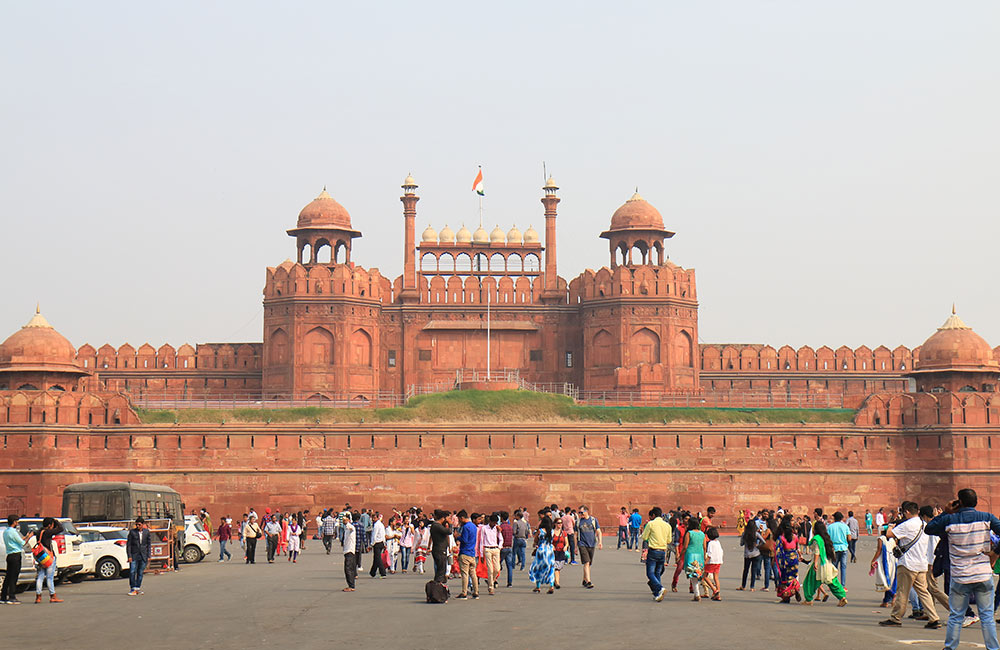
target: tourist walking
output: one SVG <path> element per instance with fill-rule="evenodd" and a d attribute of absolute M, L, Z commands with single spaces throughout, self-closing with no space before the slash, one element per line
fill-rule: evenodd
<path fill-rule="evenodd" d="M 584 587 L 590 589 L 595 588 L 591 579 L 591 570 L 596 550 L 603 548 L 602 537 L 600 527 L 596 517 L 591 516 L 586 505 L 581 505 L 579 509 L 579 517 L 575 524 L 577 538 L 576 542 L 580 557 L 580 562 L 583 568 L 583 579 L 582 583 Z M 570 550 L 572 555 L 572 545 Z"/>
<path fill-rule="evenodd" d="M 925 627 L 929 629 L 937 629 L 941 627 L 934 603 L 926 585 L 927 561 L 927 543 L 923 537 L 925 523 L 919 518 L 919 506 L 914 501 L 904 501 L 901 508 L 905 520 L 887 531 L 886 536 L 897 540 L 899 552 L 902 553 L 897 566 L 897 593 L 889 618 L 878 624 L 882 626 L 900 626 L 908 602 L 911 586 L 915 591 L 920 604 L 919 608 L 928 619 Z"/>
<path fill-rule="evenodd" d="M 287 546 L 288 560 L 293 563 L 297 563 L 297 558 L 300 552 L 301 536 L 302 529 L 294 516 L 289 518 L 285 534 L 285 542 Z"/>
<path fill-rule="evenodd" d="M 126 552 L 130 567 L 129 571 L 130 579 L 130 590 L 128 595 L 133 596 L 142 594 L 141 588 L 144 572 L 151 555 L 151 540 L 150 533 L 142 516 L 136 518 L 134 527 L 129 530 L 126 542 Z"/>
<path fill-rule="evenodd" d="M 487 525 L 482 528 L 480 537 L 481 547 L 479 557 L 484 557 L 487 569 L 488 593 L 492 596 L 497 585 L 501 566 L 500 559 L 503 538 L 499 526 L 499 515 L 491 514 Z"/>
<path fill-rule="evenodd" d="M 1000 521 L 992 514 L 976 510 L 978 496 L 974 490 L 966 488 L 958 491 L 958 498 L 947 506 L 942 514 L 931 520 L 924 529 L 926 534 L 940 537 L 947 540 L 950 565 L 949 616 L 944 648 L 948 650 L 955 650 L 959 644 L 961 630 L 970 599 L 974 595 L 979 615 L 981 630 L 987 650 L 1000 650 L 996 632 L 996 622 L 994 618 L 994 580 L 989 553 L 996 553 L 991 541 L 990 532 L 1000 536 Z"/>
<path fill-rule="evenodd" d="M 347 514 L 341 513 L 341 526 L 344 535 L 343 540 L 344 567 L 345 579 L 347 586 L 341 591 L 348 592 L 355 592 L 358 567 L 355 557 L 357 538 L 355 524 L 357 517 L 357 513 Z"/>
<path fill-rule="evenodd" d="M 430 545 L 430 529 L 425 520 L 420 519 L 414 532 L 414 572 L 424 574 L 426 560 L 429 553 Z"/>
<path fill-rule="evenodd" d="M 478 599 L 478 579 L 476 575 L 476 552 L 478 537 L 478 527 L 474 522 L 475 512 L 471 518 L 464 509 L 459 511 L 458 515 L 461 526 L 457 541 L 459 545 L 459 570 L 461 582 L 461 593 L 457 598 L 462 599 L 467 598 L 470 582 L 472 583 L 472 599 Z"/>
<path fill-rule="evenodd" d="M 382 517 L 381 513 L 375 513 L 372 528 L 371 546 L 373 554 L 372 566 L 369 573 L 370 577 L 374 578 L 377 572 L 384 580 L 387 568 L 382 561 L 386 543 L 386 530 L 382 521 Z"/>
<path fill-rule="evenodd" d="M 618 531 L 617 548 L 619 551 L 623 544 L 629 549 L 629 538 L 628 534 L 629 520 L 629 514 L 626 507 L 620 507 L 620 512 L 617 516 L 618 518 Z"/>
<path fill-rule="evenodd" d="M 662 519 L 662 510 L 658 507 L 653 507 L 649 512 L 649 519 L 642 533 L 641 538 L 646 547 L 646 553 L 645 566 L 647 581 L 655 600 L 659 602 L 663 600 L 666 590 L 662 583 L 661 579 L 665 569 L 667 553 L 672 541 L 672 530 L 670 525 Z"/>
<path fill-rule="evenodd" d="M 525 566 L 526 556 L 527 539 L 531 536 L 531 529 L 526 511 L 519 510 L 515 512 L 515 519 L 512 525 L 514 534 L 513 549 L 515 561 L 519 566 L 519 570 L 524 570 Z"/>
<path fill-rule="evenodd" d="M 700 585 L 705 567 L 705 559 L 707 547 L 707 537 L 700 529 L 700 525 L 697 517 L 691 516 L 687 522 L 687 529 L 682 543 L 684 558 L 684 572 L 690 583 L 690 591 L 693 595 L 692 601 L 700 601 Z"/>
<path fill-rule="evenodd" d="M 407 572 L 414 547 L 415 529 L 408 516 L 402 523 L 400 529 L 401 536 L 399 542 L 400 561 L 402 574 Z"/>
<path fill-rule="evenodd" d="M 576 557 L 578 549 L 578 543 L 576 527 L 576 518 L 573 514 L 571 509 L 567 509 L 567 514 L 563 517 L 559 517 L 558 511 L 553 506 L 553 511 L 550 517 L 562 519 L 562 526 L 567 535 L 567 541 L 569 561 L 572 564 L 577 564 Z"/>
<path fill-rule="evenodd" d="M 451 563 L 449 558 L 452 535 L 452 529 L 447 519 L 450 514 L 447 510 L 435 510 L 433 514 L 434 520 L 430 526 L 429 532 L 431 547 L 431 554 L 434 564 L 434 580 L 439 583 L 446 584 L 448 571 Z"/>
<path fill-rule="evenodd" d="M 231 553 L 227 550 L 226 546 L 231 539 L 232 535 L 231 527 L 228 518 L 223 518 L 218 530 L 217 534 L 220 546 L 219 562 L 223 562 L 232 559 Z"/>
<path fill-rule="evenodd" d="M 865 523 L 868 537 L 872 535 L 873 522 L 873 518 L 870 510 L 866 510 L 865 515 Z"/>
<path fill-rule="evenodd" d="M 628 549 L 640 552 L 639 536 L 642 525 L 642 518 L 637 508 L 634 508 L 629 518 L 629 540 Z"/>
<path fill-rule="evenodd" d="M 333 541 L 337 535 L 337 523 L 332 510 L 325 511 L 320 521 L 320 533 L 325 550 L 327 555 L 331 554 Z"/>
<path fill-rule="evenodd" d="M 563 519 L 559 518 L 553 524 L 553 535 L 552 539 L 553 555 L 553 585 L 554 589 L 561 589 L 560 578 L 561 572 L 567 561 L 567 557 L 566 548 L 568 544 L 568 536 L 564 528 L 562 527 Z"/>
<path fill-rule="evenodd" d="M 849 511 L 846 523 L 849 529 L 848 548 L 851 563 L 856 563 L 856 546 L 860 533 L 860 528 L 858 520 L 855 517 L 853 511 Z"/>
<path fill-rule="evenodd" d="M 264 533 L 266 540 L 267 563 L 274 563 L 276 553 L 278 548 L 279 539 L 281 532 L 281 526 L 276 519 L 278 515 L 271 515 L 266 523 L 264 527 Z"/>
<path fill-rule="evenodd" d="M 801 588 L 798 578 L 798 567 L 800 559 L 798 551 L 798 537 L 791 522 L 791 516 L 787 515 L 782 521 L 776 546 L 776 562 L 779 576 L 779 580 L 776 591 L 781 603 L 789 603 L 793 595 L 797 601 L 801 601 Z"/>
<path fill-rule="evenodd" d="M 846 586 L 847 555 L 849 546 L 850 532 L 849 526 L 843 521 L 844 517 L 840 511 L 836 511 L 833 516 L 834 522 L 827 526 L 827 532 L 833 544 L 833 548 L 835 555 L 832 560 L 835 566 L 838 567 L 840 581 L 842 585 Z"/>
<path fill-rule="evenodd" d="M 539 511 L 540 519 L 538 528 L 535 533 L 535 549 L 534 556 L 529 568 L 529 579 L 534 585 L 533 593 L 539 593 L 543 587 L 548 586 L 548 594 L 554 593 L 554 569 L 555 565 L 554 550 L 552 543 L 553 529 L 553 522 L 544 511 Z"/>
<path fill-rule="evenodd" d="M 805 603 L 810 606 L 816 594 L 824 584 L 829 586 L 833 595 L 839 599 L 838 606 L 842 607 L 847 605 L 846 592 L 840 583 L 837 573 L 837 569 L 828 558 L 833 556 L 833 545 L 822 520 L 816 520 L 813 525 L 813 536 L 809 543 L 813 558 L 803 584 Z"/>
<path fill-rule="evenodd" d="M 514 537 L 513 527 L 509 518 L 509 512 L 505 511 L 500 513 L 501 520 L 500 529 L 503 540 L 501 548 L 501 564 L 505 567 L 506 575 L 507 587 L 511 587 L 515 560 L 513 549 Z"/>
<path fill-rule="evenodd" d="M 280 513 L 277 514 L 277 519 L 280 525 L 280 529 L 278 541 L 278 554 L 283 555 L 287 555 L 288 545 L 288 535 L 289 517 Z"/>
<path fill-rule="evenodd" d="M 15 595 L 22 564 L 22 555 L 28 543 L 22 538 L 18 529 L 19 517 L 15 515 L 9 515 L 7 519 L 7 527 L 4 531 L 2 536 L 6 557 L 6 572 L 4 578 L 3 587 L 0 591 L 0 604 L 7 604 L 16 605 L 20 604 Z"/>
<path fill-rule="evenodd" d="M 877 540 L 875 552 L 871 564 L 875 577 L 875 583 L 876 591 L 884 592 L 880 607 L 887 607 L 893 602 L 897 589 L 896 569 L 897 561 L 893 552 L 896 546 L 896 540 L 887 538 L 884 526 Z"/>
<path fill-rule="evenodd" d="M 46 553 L 35 556 L 36 581 L 36 604 L 41 602 L 43 585 L 48 587 L 50 602 L 56 603 L 63 602 L 55 593 L 54 579 L 57 569 L 57 560 L 53 543 L 53 537 L 63 532 L 63 527 L 57 520 L 51 517 L 45 517 L 42 522 L 41 530 L 37 534 L 37 543 L 45 549 Z"/>
<path fill-rule="evenodd" d="M 744 550 L 744 561 L 741 585 L 737 590 L 745 590 L 747 586 L 748 573 L 750 580 L 750 592 L 755 591 L 755 585 L 761 562 L 761 555 L 760 546 L 765 544 L 759 528 L 752 519 L 744 528 L 740 543 Z"/>
<path fill-rule="evenodd" d="M 251 512 L 247 523 L 244 527 L 243 541 L 246 549 L 245 564 L 255 564 L 255 553 L 258 540 L 263 537 L 263 533 L 257 521 L 257 515 Z"/>
<path fill-rule="evenodd" d="M 714 601 L 721 601 L 721 585 L 719 580 L 719 576 L 724 559 L 724 553 L 722 545 L 719 539 L 720 535 L 718 529 L 714 526 L 708 528 L 705 532 L 707 540 L 704 577 L 703 584 L 707 586 L 712 592 L 711 599 Z M 775 588 L 777 591 L 777 582 Z"/>

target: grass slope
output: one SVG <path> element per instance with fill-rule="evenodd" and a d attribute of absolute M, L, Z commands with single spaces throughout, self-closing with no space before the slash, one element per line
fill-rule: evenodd
<path fill-rule="evenodd" d="M 209 423 L 234 422 L 259 423 L 302 423 L 319 421 L 323 423 L 434 422 L 604 422 L 655 423 L 663 422 L 720 423 L 799 423 L 839 423 L 852 421 L 855 412 L 850 409 L 775 409 L 579 406 L 566 396 L 524 391 L 475 391 L 469 390 L 413 397 L 404 407 L 373 409 L 340 409 L 317 407 L 217 410 L 211 409 L 137 410 L 143 423 Z"/>

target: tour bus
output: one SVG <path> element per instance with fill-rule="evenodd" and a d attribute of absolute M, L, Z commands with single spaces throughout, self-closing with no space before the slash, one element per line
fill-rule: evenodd
<path fill-rule="evenodd" d="M 63 495 L 62 514 L 78 524 L 91 522 L 130 521 L 141 515 L 144 519 L 171 519 L 179 549 L 183 549 L 185 524 L 184 515 L 184 505 L 178 492 L 166 486 L 124 482 L 90 482 L 67 485 Z"/>

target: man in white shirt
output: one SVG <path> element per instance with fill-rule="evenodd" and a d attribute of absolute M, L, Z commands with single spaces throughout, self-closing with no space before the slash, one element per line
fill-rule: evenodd
<path fill-rule="evenodd" d="M 268 520 L 264 528 L 264 534 L 266 539 L 267 555 L 267 559 L 268 563 L 274 563 L 276 553 L 278 546 L 279 537 L 281 533 L 281 525 L 277 522 L 276 515 L 272 515 Z"/>
<path fill-rule="evenodd" d="M 375 520 L 373 524 L 372 531 L 371 543 L 373 550 L 373 560 L 370 575 L 373 579 L 378 571 L 382 579 L 386 578 L 386 568 L 382 562 L 382 553 L 385 548 L 386 536 L 385 526 L 382 521 L 382 517 L 381 513 L 375 513 Z"/>
<path fill-rule="evenodd" d="M 875 515 L 875 522 L 878 530 L 880 534 L 880 532 L 885 523 L 885 516 L 881 507 Z"/>
<path fill-rule="evenodd" d="M 936 549 L 940 541 L 940 537 L 933 535 L 928 535 L 925 528 L 924 536 L 927 541 L 927 558 L 928 568 L 926 574 L 927 587 L 930 594 L 933 599 L 947 609 L 949 606 L 949 601 L 948 597 L 937 584 L 937 580 L 933 574 L 933 567 Z M 935 517 L 935 511 L 934 506 L 926 505 L 920 508 L 920 518 L 925 524 L 930 522 Z"/>
<path fill-rule="evenodd" d="M 357 574 L 357 564 L 355 553 L 357 538 L 354 522 L 357 515 L 353 515 L 349 513 L 342 513 L 341 516 L 342 527 L 344 531 L 343 543 L 344 559 L 344 566 L 345 578 L 348 586 L 342 590 L 346 592 L 351 592 L 355 591 L 356 578 Z"/>
<path fill-rule="evenodd" d="M 889 619 L 879 622 L 881 626 L 902 626 L 901 620 L 906 608 L 911 587 L 916 591 L 924 613 L 929 618 L 924 628 L 937 629 L 942 627 L 926 582 L 927 566 L 927 544 L 923 538 L 925 524 L 919 516 L 919 506 L 914 502 L 905 500 L 900 507 L 905 520 L 887 531 L 886 537 L 897 539 L 898 551 L 904 551 L 898 561 L 896 575 L 897 589 Z"/>

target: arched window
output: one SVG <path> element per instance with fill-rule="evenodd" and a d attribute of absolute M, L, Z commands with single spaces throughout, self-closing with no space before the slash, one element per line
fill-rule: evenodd
<path fill-rule="evenodd" d="M 520 255 L 513 253 L 507 259 L 507 270 L 510 272 L 518 272 L 522 271 L 523 267 L 522 259 Z"/>
<path fill-rule="evenodd" d="M 525 272 L 537 273 L 540 268 L 540 262 L 538 256 L 532 253 L 525 256 L 523 263 L 523 268 Z"/>
<path fill-rule="evenodd" d="M 462 253 L 457 256 L 455 263 L 455 270 L 460 273 L 467 273 L 472 271 L 472 258 L 466 253 Z"/>
<path fill-rule="evenodd" d="M 270 361 L 271 365 L 282 365 L 288 362 L 288 336 L 284 330 L 279 328 L 274 331 L 271 335 L 269 343 L 270 353 Z M 187 367 L 187 360 L 185 360 L 185 367 Z"/>
<path fill-rule="evenodd" d="M 330 244 L 325 240 L 320 240 L 316 242 L 315 259 L 316 263 L 321 264 L 330 264 L 332 260 L 332 250 Z"/>
<path fill-rule="evenodd" d="M 358 329 L 351 335 L 351 356 L 352 364 L 358 366 L 371 366 L 372 354 L 372 340 L 369 334 L 363 329 Z"/>
<path fill-rule="evenodd" d="M 334 362 L 334 339 L 331 333 L 327 329 L 320 327 L 316 327 L 309 331 L 304 338 L 304 344 L 305 363 L 312 365 L 332 365 Z"/>
<path fill-rule="evenodd" d="M 614 340 L 611 334 L 607 330 L 601 329 L 594 337 L 592 341 L 593 359 L 593 366 L 597 367 L 601 367 L 614 365 Z"/>
<path fill-rule="evenodd" d="M 504 257 L 501 253 L 496 253 L 491 256 L 489 263 L 489 269 L 491 273 L 503 273 L 506 269 L 506 262 Z"/>
<path fill-rule="evenodd" d="M 658 335 L 648 328 L 642 328 L 632 335 L 630 343 L 631 365 L 635 365 L 640 363 L 649 364 L 655 364 L 660 362 L 660 340 Z"/>
<path fill-rule="evenodd" d="M 425 272 L 437 271 L 437 260 L 434 254 L 430 253 L 426 253 L 420 257 L 420 271 Z"/>
<path fill-rule="evenodd" d="M 438 260 L 438 271 L 451 272 L 455 271 L 455 258 L 449 253 L 443 253 Z"/>
<path fill-rule="evenodd" d="M 312 251 L 311 246 L 307 243 L 305 243 L 300 250 L 299 255 L 299 262 L 303 264 L 308 264 L 312 261 L 311 256 Z"/>

